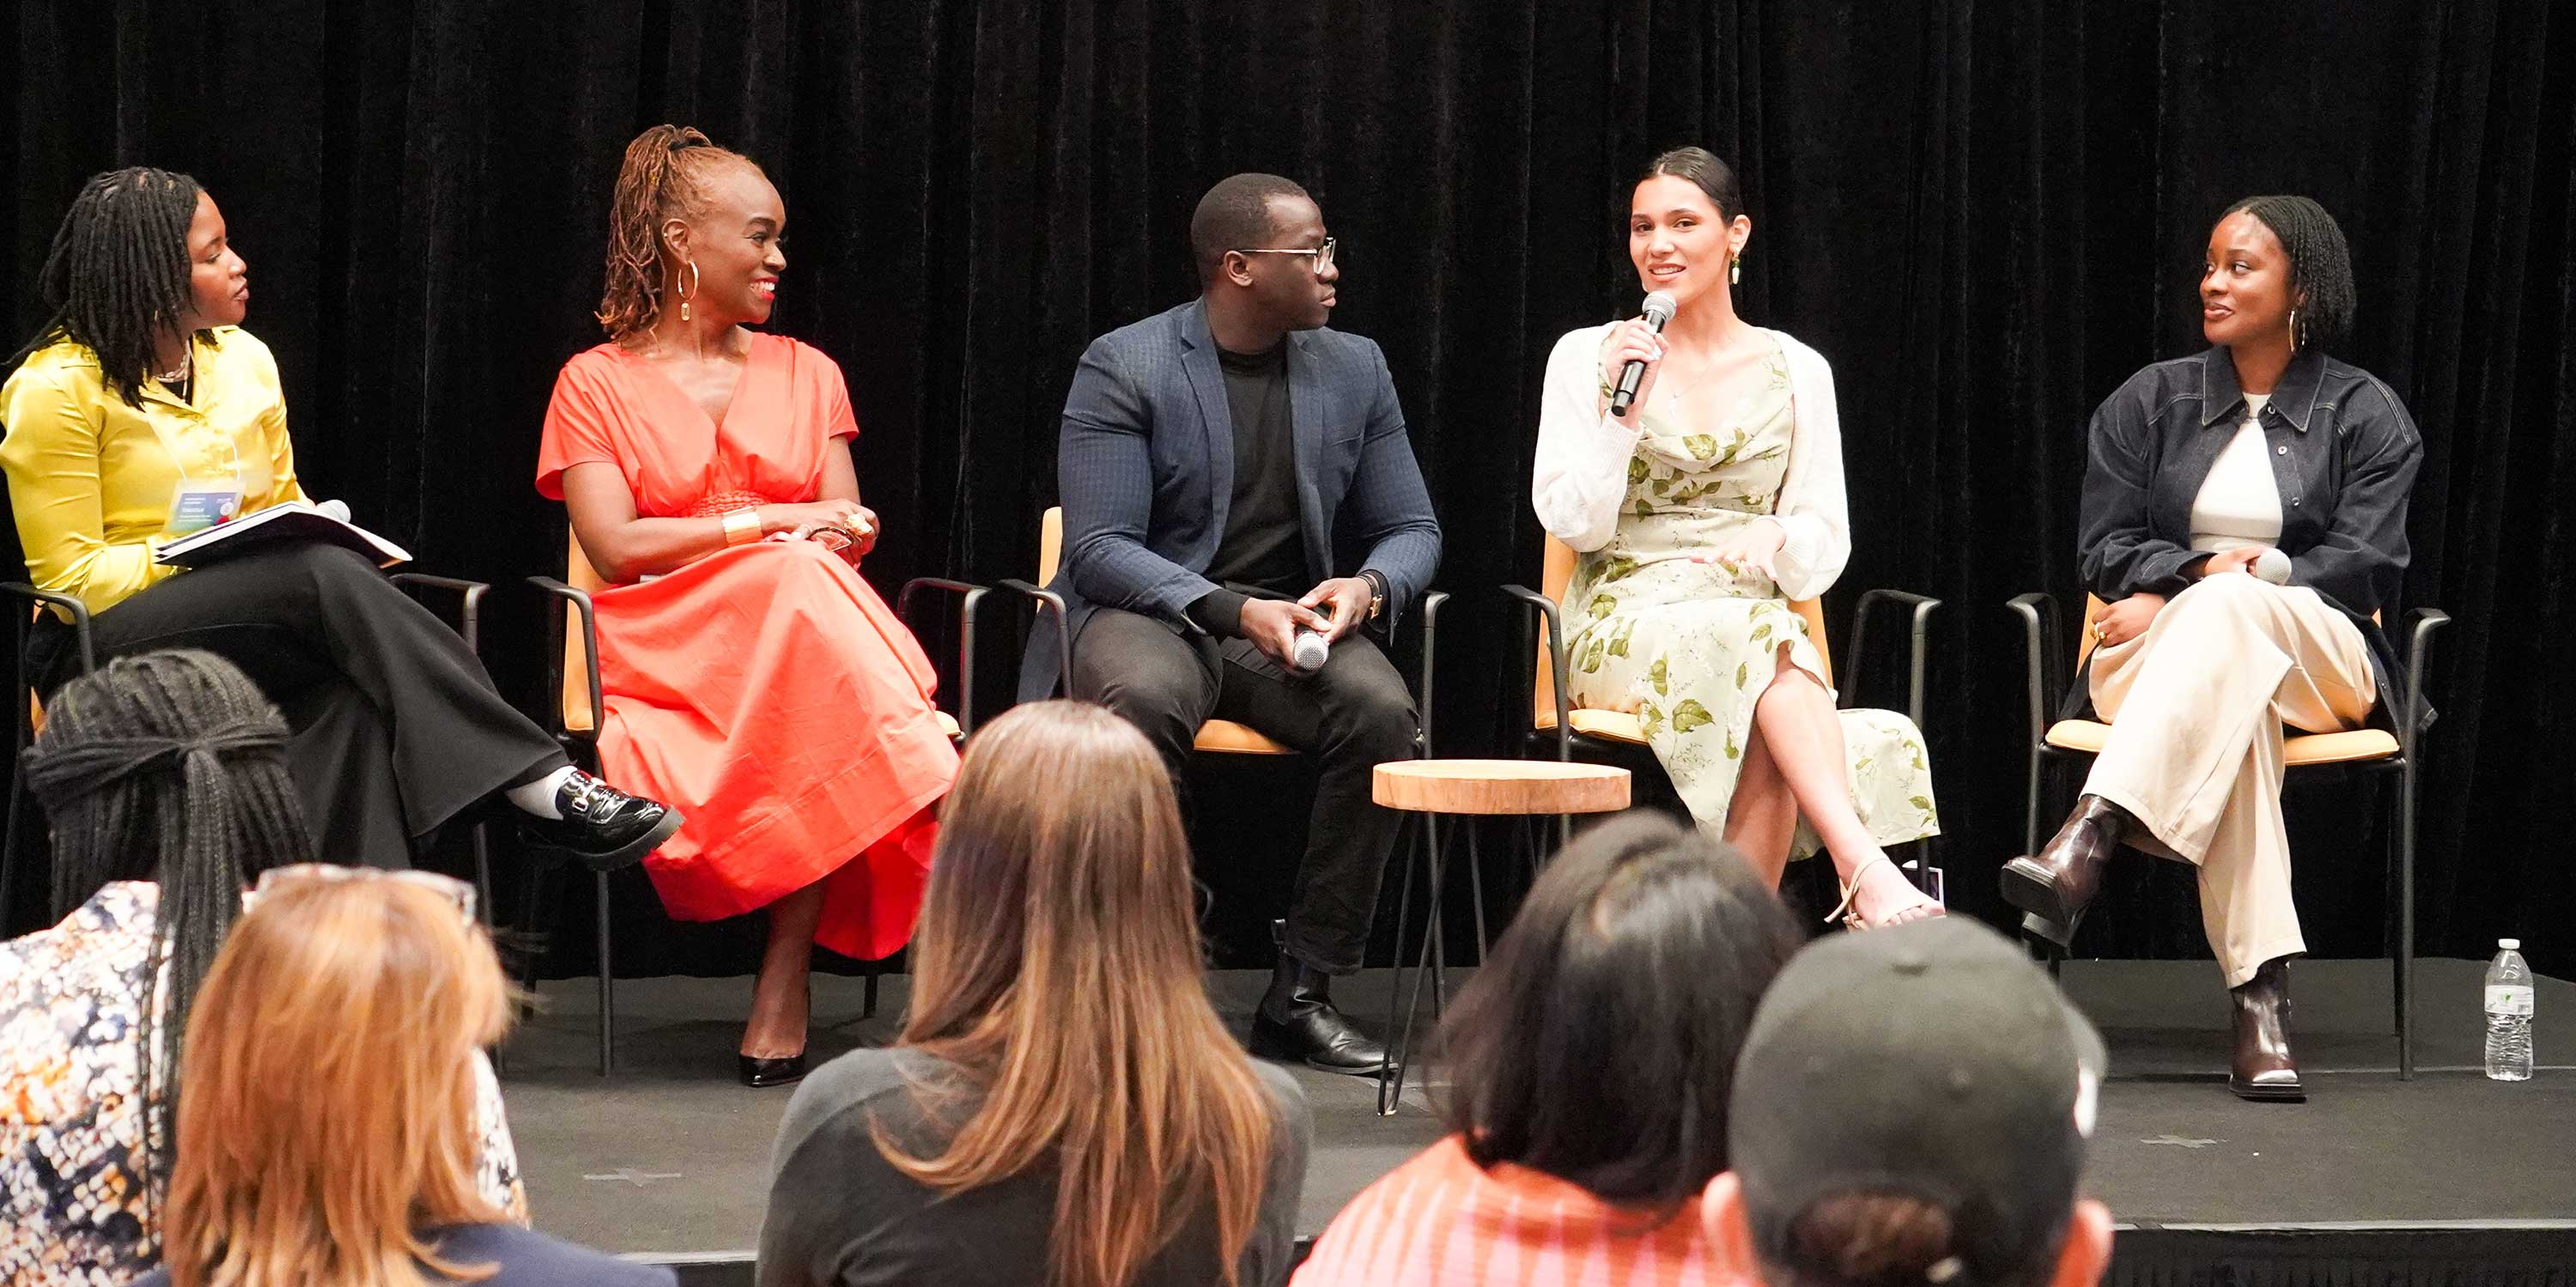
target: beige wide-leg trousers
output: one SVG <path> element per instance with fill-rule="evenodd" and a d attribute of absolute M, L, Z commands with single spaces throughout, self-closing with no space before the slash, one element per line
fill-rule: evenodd
<path fill-rule="evenodd" d="M 2376 702 L 2367 642 L 2351 621 L 2308 588 L 2274 586 L 2245 573 L 2224 573 L 2202 580 L 2173 597 L 2138 638 L 2093 652 L 2088 686 L 2097 712 L 2114 727 L 2083 788 L 2128 811 L 2153 835 L 2130 844 L 2196 865 L 2205 932 L 2231 989 L 2250 980 L 2265 961 L 2305 951 L 2292 898 L 2290 856 L 2281 809 L 2285 724 L 2313 733 L 2359 728 Z"/>

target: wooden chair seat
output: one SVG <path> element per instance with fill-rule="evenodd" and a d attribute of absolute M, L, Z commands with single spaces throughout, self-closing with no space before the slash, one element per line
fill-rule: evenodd
<path fill-rule="evenodd" d="M 1527 816 L 1614 812 L 1629 807 L 1631 774 L 1623 768 L 1574 762 L 1483 759 L 1433 759 L 1389 762 L 1374 767 L 1372 797 L 1377 805 L 1402 811 L 1445 814 Z"/>
<path fill-rule="evenodd" d="M 1282 756 L 1296 754 L 1293 750 L 1245 725 L 1229 720 L 1210 719 L 1200 727 L 1193 742 L 1194 750 L 1214 753 Z"/>
<path fill-rule="evenodd" d="M 2364 762 L 2392 759 L 2402 750 L 2393 733 L 2372 728 L 2335 733 L 2290 735 L 2285 742 L 2285 765 L 2296 766 Z M 2071 719 L 2055 722 L 2044 735 L 2049 746 L 2097 755 L 2104 749 L 2111 731 L 2111 725 L 2091 720 Z"/>
<path fill-rule="evenodd" d="M 1200 727 L 1193 741 L 1193 749 L 1202 752 L 1224 754 L 1282 756 L 1295 755 L 1295 751 L 1245 725 L 1232 721 L 1211 718 Z M 1042 515 L 1035 587 L 1051 583 L 1058 569 L 1062 542 L 1062 509 L 1050 506 Z"/>
<path fill-rule="evenodd" d="M 1568 721 L 1575 732 L 1600 739 L 1643 746 L 1647 740 L 1640 717 L 1633 713 L 1577 707 L 1570 709 Z M 1557 723 L 1552 706 L 1534 712 L 1534 727 L 1541 732 L 1553 732 Z"/>
<path fill-rule="evenodd" d="M 2378 728 L 2326 734 L 2292 734 L 2285 741 L 2285 766 L 2323 765 L 2395 759 L 2403 750 L 2395 736 Z M 2111 725 L 2094 720 L 2058 720 L 2043 736 L 2048 746 L 2098 755 L 2107 743 Z M 2087 662 L 2098 641 L 2092 628 L 2108 607 L 2100 598 L 2087 594 L 2085 614 L 2078 635 L 2077 665 Z"/>

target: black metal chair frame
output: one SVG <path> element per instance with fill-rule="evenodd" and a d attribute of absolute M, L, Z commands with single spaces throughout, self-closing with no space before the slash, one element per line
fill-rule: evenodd
<path fill-rule="evenodd" d="M 13 611 L 15 731 L 6 817 L 0 823 L 6 834 L 0 837 L 0 925 L 8 924 L 25 794 L 18 756 L 33 742 L 33 685 L 26 666 L 27 645 L 35 608 L 58 608 L 72 625 L 81 663 L 79 674 L 86 675 L 97 669 L 90 613 L 78 596 L 38 589 L 25 582 L 0 582 L 0 596 L 29 605 L 29 611 Z M 406 590 L 439 590 L 456 595 L 460 614 L 453 624 L 469 652 L 478 648 L 480 602 L 490 587 L 484 583 L 419 573 L 396 573 L 387 578 Z M 478 821 L 470 831 L 478 909 L 488 930 L 490 926 L 492 893 L 487 827 Z"/>
<path fill-rule="evenodd" d="M 2398 1043 L 2400 1081 L 2414 1079 L 2415 867 L 2419 772 L 2425 751 L 2422 726 L 2425 692 L 2424 671 L 2433 634 L 2451 620 L 2447 613 L 2432 607 L 2410 613 L 2397 754 L 2379 759 L 2288 767 L 2287 780 L 2324 780 L 2330 776 L 2396 780 L 2386 882 L 2388 908 L 2383 933 L 2390 946 L 2395 1034 Z M 2094 758 L 2094 752 L 2052 745 L 2047 738 L 2055 696 L 2067 692 L 2073 677 L 2055 669 L 2072 651 L 2064 646 L 2055 598 L 2034 591 L 2014 597 L 2006 604 L 2024 623 L 2029 746 L 2024 853 L 2036 853 L 2040 845 L 2043 774 L 2051 764 L 2078 766 Z M 2024 917 L 2025 936 L 2055 971 L 2066 954 L 2031 930 L 2031 917 Z"/>
<path fill-rule="evenodd" d="M 526 580 L 579 619 L 587 673 L 591 729 L 567 729 L 562 707 L 565 651 L 563 633 L 572 620 L 564 612 L 550 613 L 547 714 L 542 723 L 578 767 L 596 772 L 598 728 L 605 715 L 594 604 L 590 594 L 555 577 L 536 576 Z M 987 588 L 967 582 L 937 577 L 915 577 L 898 589 L 897 617 L 908 621 L 917 592 L 928 590 L 956 595 L 959 607 L 958 722 L 961 738 L 972 731 L 974 720 L 974 654 L 977 611 Z M 614 1075 L 614 988 L 609 873 L 594 874 L 594 930 L 597 965 L 597 1068 L 602 1078 Z M 519 926 L 533 934 L 539 922 L 541 873 L 531 870 L 522 889 Z M 876 1014 L 881 969 L 871 969 L 866 975 L 862 1018 Z M 533 992 L 542 953 L 529 951 L 521 986 Z"/>

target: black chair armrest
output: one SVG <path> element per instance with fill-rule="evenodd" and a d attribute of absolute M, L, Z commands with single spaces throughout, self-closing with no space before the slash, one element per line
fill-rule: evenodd
<path fill-rule="evenodd" d="M 455 595 L 459 605 L 458 632 L 468 652 L 476 651 L 479 640 L 479 614 L 482 599 L 490 589 L 488 583 L 414 572 L 390 574 L 389 580 L 406 590 L 419 589 L 443 591 Z"/>
<path fill-rule="evenodd" d="M 1019 578 L 1006 578 L 996 582 L 991 589 L 1011 592 L 1031 600 L 1035 611 L 1042 614 L 1051 611 L 1056 618 L 1060 639 L 1059 658 L 1060 692 L 1069 698 L 1073 693 L 1072 672 L 1072 655 L 1073 643 L 1066 606 L 1060 595 Z"/>
<path fill-rule="evenodd" d="M 924 576 L 909 579 L 899 589 L 896 610 L 899 619 L 910 625 L 912 604 L 918 590 L 939 591 L 957 596 L 959 628 L 958 659 L 958 722 L 961 734 L 972 733 L 975 719 L 976 612 L 986 588 L 977 584 L 946 578 Z"/>
<path fill-rule="evenodd" d="M 2452 620 L 2447 613 L 2437 608 L 2420 608 L 2409 614 L 2410 636 L 2406 663 L 2407 675 L 2403 698 L 2405 706 L 2401 737 L 2405 752 L 2411 760 L 2416 753 L 2416 744 L 2422 733 L 2422 715 L 2425 705 L 2425 682 L 2424 675 L 2433 635 Z"/>
<path fill-rule="evenodd" d="M 2048 625 L 2053 618 L 2054 601 L 2044 592 L 2029 592 L 2010 599 L 2006 607 L 2023 619 L 2028 727 L 2024 854 L 2038 851 L 2040 783 L 2047 725 L 2046 707 L 2048 690 L 2047 659 L 2055 642 Z"/>
<path fill-rule="evenodd" d="M 1420 741 L 1422 757 L 1427 758 L 1436 756 L 1434 732 L 1436 689 L 1437 615 L 1450 597 L 1446 592 L 1434 590 L 1424 596 L 1419 607 L 1421 643 L 1419 653 L 1416 694 L 1420 713 Z"/>
<path fill-rule="evenodd" d="M 42 590 L 24 582 L 0 582 L 0 594 L 26 602 L 32 607 L 39 604 L 63 610 L 75 632 L 82 675 L 97 669 L 91 626 L 91 615 L 84 601 L 72 594 Z M 22 690 L 27 683 L 24 666 L 26 635 L 33 616 L 31 612 L 16 614 L 14 637 L 18 646 L 18 676 Z"/>
<path fill-rule="evenodd" d="M 588 675 L 588 690 L 593 727 L 586 731 L 567 730 L 562 716 L 563 652 L 560 643 L 549 650 L 548 669 L 554 732 L 559 739 L 567 738 L 595 744 L 598 726 L 604 718 L 604 700 L 600 671 L 594 605 L 590 594 L 553 577 L 536 576 L 527 578 L 527 582 L 552 597 L 562 601 L 578 614 Z"/>
<path fill-rule="evenodd" d="M 1909 684 L 1906 714 L 1919 730 L 1922 724 L 1928 644 L 1928 618 L 1941 602 L 1935 598 L 1898 590 L 1881 588 L 1864 592 L 1855 607 L 1842 689 L 1842 705 L 1848 708 L 1857 697 L 1865 656 L 1864 646 L 1871 610 L 1881 604 L 1910 606 Z"/>
<path fill-rule="evenodd" d="M 2047 629 L 2046 614 L 2053 612 L 2054 602 L 2044 591 L 2014 596 L 2006 606 L 2023 620 L 2026 670 L 2026 696 L 2030 740 L 2035 747 L 2044 739 L 2047 726 L 2047 691 L 2046 660 L 2054 641 Z"/>
<path fill-rule="evenodd" d="M 1524 639 L 1527 645 L 1519 655 L 1526 657 L 1535 649 L 1537 626 L 1544 623 L 1552 679 L 1559 761 L 1571 761 L 1571 728 L 1568 696 L 1569 668 L 1564 648 L 1560 610 L 1554 601 L 1520 584 L 1514 583 L 1502 586 L 1504 594 L 1520 601 L 1533 612 L 1524 615 Z M 1526 708 L 1532 697 L 1534 680 L 1520 688 Z"/>

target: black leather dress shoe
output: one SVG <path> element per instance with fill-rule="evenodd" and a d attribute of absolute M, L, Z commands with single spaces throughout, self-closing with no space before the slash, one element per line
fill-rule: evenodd
<path fill-rule="evenodd" d="M 1257 1009 L 1251 1031 L 1250 1050 L 1264 1058 L 1299 1061 L 1322 1071 L 1368 1076 L 1376 1075 L 1388 1059 L 1384 1044 L 1369 1037 L 1334 1007 L 1329 996 L 1330 976 L 1281 951 L 1272 982 Z M 1274 938 L 1283 928 L 1274 921 Z"/>
<path fill-rule="evenodd" d="M 546 854 L 578 862 L 597 871 L 613 871 L 638 863 L 680 828 L 683 815 L 663 803 L 621 792 L 587 773 L 575 771 L 558 790 L 555 802 L 560 818 L 542 818 L 522 812 L 519 818 L 519 835 L 528 846 Z"/>
<path fill-rule="evenodd" d="M 2238 1097 L 2250 1100 L 2304 1101 L 2305 1095 L 2287 1034 L 2290 1009 L 2286 976 L 2286 957 L 2263 963 L 2252 980 L 2231 990 L 2234 1045 L 2228 1086 Z"/>
<path fill-rule="evenodd" d="M 2032 915 L 2024 926 L 2063 947 L 2069 944 L 2086 908 L 2099 887 L 2103 868 L 2134 820 L 2125 811 L 2096 795 L 2081 796 L 2073 813 L 2037 855 L 2014 858 L 2003 865 L 1999 879 L 2005 902 Z"/>

